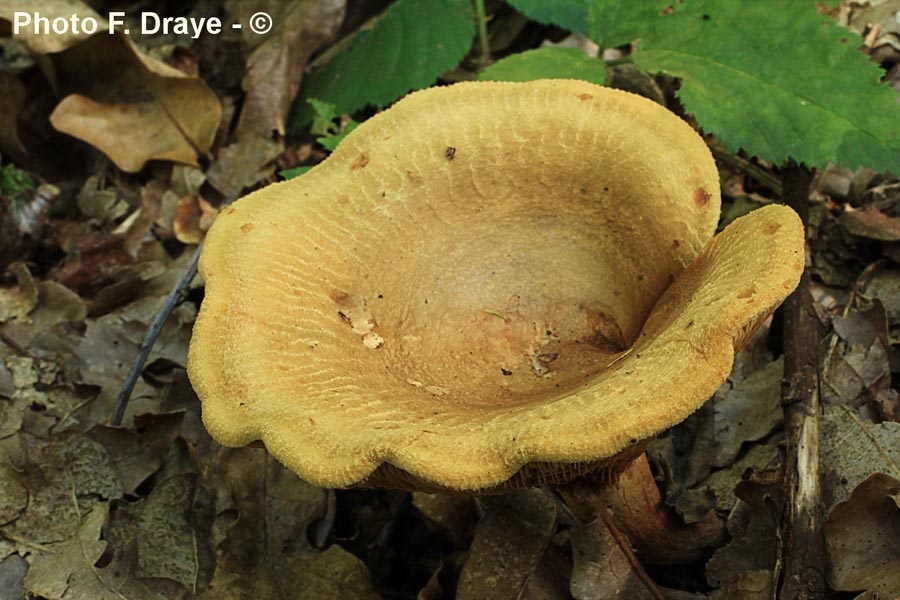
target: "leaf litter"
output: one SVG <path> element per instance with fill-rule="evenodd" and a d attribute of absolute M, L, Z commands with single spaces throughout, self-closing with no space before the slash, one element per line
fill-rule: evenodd
<path fill-rule="evenodd" d="M 0 68 L 0 152 L 16 161 L 0 191 L 0 589 L 16 598 L 420 598 L 652 598 L 605 525 L 573 516 L 554 490 L 538 489 L 479 499 L 385 491 L 326 491 L 303 483 L 258 447 L 223 449 L 207 436 L 183 368 L 202 283 L 196 281 L 164 328 L 135 390 L 123 427 L 107 426 L 114 400 L 147 327 L 220 208 L 222 202 L 273 180 L 275 170 L 322 158 L 363 117 L 359 92 L 333 88 L 337 67 L 318 68 L 302 94 L 332 105 L 329 128 L 296 140 L 287 131 L 304 117 L 290 112 L 309 60 L 342 36 L 363 50 L 379 35 L 401 48 L 404 37 L 397 23 L 418 12 L 407 2 L 397 2 L 390 18 L 376 18 L 345 2 L 231 0 L 220 7 L 204 2 L 187 3 L 190 14 L 213 13 L 230 23 L 262 9 L 278 16 L 273 32 L 261 38 L 242 32 L 218 40 L 110 36 L 24 35 L 3 42 L 7 67 Z M 824 402 L 821 442 L 828 583 L 834 589 L 874 598 L 899 594 L 896 539 L 900 472 L 897 378 L 900 335 L 900 196 L 898 179 L 867 170 L 820 169 L 813 192 L 810 255 L 820 323 L 829 333 L 821 347 Z M 778 565 L 776 546 L 784 436 L 780 405 L 779 323 L 772 321 L 739 356 L 732 376 L 702 410 L 655 442 L 650 454 L 666 504 L 688 525 L 714 517 L 727 524 L 728 536 L 708 553 L 677 567 L 652 566 L 647 569 L 666 598 L 755 598 L 771 594 Z M 896 57 L 891 11 L 875 3 L 845 3 L 839 18 L 859 32 L 870 55 Z M 726 219 L 775 200 L 769 188 L 723 164 Z M 49 15 L 97 14 L 78 0 L 17 4 Z M 471 34 L 462 3 L 441 0 L 422 26 L 433 27 L 446 7 L 456 30 Z M 408 89 L 400 72 L 378 83 L 378 106 Z M 639 72 L 657 102 L 672 97 L 671 81 Z M 459 59 L 464 48 L 430 48 L 426 62 L 442 65 Z M 521 15 L 498 12 L 497 26 L 522 21 Z M 777 177 L 773 165 L 757 160 L 757 167 Z"/>

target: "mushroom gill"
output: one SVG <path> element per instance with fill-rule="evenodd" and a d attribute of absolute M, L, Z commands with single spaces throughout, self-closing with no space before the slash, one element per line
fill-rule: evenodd
<path fill-rule="evenodd" d="M 720 214 L 718 172 L 703 139 L 675 114 L 639 96 L 574 80 L 522 83 L 464 83 L 417 92 L 359 126 L 328 159 L 303 176 L 250 194 L 222 212 L 209 232 L 199 266 L 207 289 L 190 348 L 189 375 L 202 403 L 206 428 L 223 445 L 242 445 L 256 439 L 305 480 L 324 486 L 379 485 L 468 491 L 562 480 L 634 457 L 644 442 L 697 409 L 727 376 L 736 344 L 794 288 L 803 266 L 803 232 L 795 213 L 784 207 L 768 207 L 734 223 L 710 243 Z"/>

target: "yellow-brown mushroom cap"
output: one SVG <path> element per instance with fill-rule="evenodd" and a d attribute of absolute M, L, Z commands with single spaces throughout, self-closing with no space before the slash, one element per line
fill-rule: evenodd
<path fill-rule="evenodd" d="M 731 369 L 735 345 L 795 287 L 803 267 L 803 229 L 792 210 L 774 206 L 751 213 L 711 240 L 719 215 L 718 173 L 704 141 L 676 115 L 638 96 L 581 82 L 556 80 L 525 83 L 466 83 L 414 93 L 355 129 L 328 159 L 302 177 L 252 193 L 221 213 L 207 236 L 199 267 L 207 289 L 190 348 L 189 375 L 201 401 L 206 428 L 223 445 L 241 445 L 260 438 L 274 455 L 304 479 L 329 488 L 381 482 L 464 491 L 502 486 L 530 465 L 554 468 L 604 464 L 685 418 L 713 393 Z"/>

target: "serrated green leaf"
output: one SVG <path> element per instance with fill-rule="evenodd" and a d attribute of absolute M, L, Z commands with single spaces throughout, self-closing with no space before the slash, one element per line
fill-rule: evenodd
<path fill-rule="evenodd" d="M 557 0 L 553 1 L 541 0 L 508 0 L 508 3 L 531 19 L 540 23 L 556 25 L 576 33 L 587 33 L 588 6 L 592 0 Z"/>
<path fill-rule="evenodd" d="M 456 66 L 470 48 L 475 26 L 469 0 L 396 0 L 370 30 L 359 31 L 348 50 L 337 55 L 322 69 L 306 76 L 302 85 L 293 122 L 295 129 L 311 122 L 314 113 L 305 100 L 312 97 L 333 104 L 339 114 L 350 114 L 368 105 L 383 107 L 408 91 L 426 87 L 444 72 Z"/>
<path fill-rule="evenodd" d="M 478 77 L 482 80 L 507 81 L 530 81 L 538 79 L 579 79 L 603 85 L 607 73 L 605 63 L 599 59 L 590 57 L 578 48 L 567 48 L 547 47 L 514 54 L 499 61 L 484 70 Z"/>
<path fill-rule="evenodd" d="M 666 72 L 684 80 L 678 93 L 688 111 L 694 114 L 701 127 L 714 134 L 732 150 L 742 149 L 775 163 L 791 158 L 819 168 L 830 162 L 853 168 L 863 165 L 882 171 L 900 171 L 900 106 L 896 92 L 878 80 L 884 73 L 856 48 L 862 43 L 858 36 L 816 13 L 814 2 L 758 0 L 751 2 L 717 2 L 710 0 L 688 0 L 649 25 L 633 58 L 638 65 L 652 72 Z"/>
<path fill-rule="evenodd" d="M 322 101 L 315 98 L 309 98 L 308 103 L 313 108 L 315 115 L 310 129 L 311 133 L 318 136 L 317 142 L 327 150 L 332 153 L 337 145 L 359 124 L 351 119 L 344 125 L 342 131 L 338 124 L 334 122 L 340 116 L 334 104 Z M 284 178 L 291 178 L 303 173 L 311 167 L 298 167 L 280 172 Z"/>

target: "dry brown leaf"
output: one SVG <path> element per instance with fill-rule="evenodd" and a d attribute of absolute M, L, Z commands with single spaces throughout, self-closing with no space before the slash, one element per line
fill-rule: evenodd
<path fill-rule="evenodd" d="M 0 297 L 0 323 L 12 320 L 22 321 L 27 319 L 27 315 L 38 305 L 39 293 L 36 282 L 25 264 L 21 262 L 17 262 L 10 265 L 8 270 L 15 275 L 17 284 L 9 290 L 2 290 L 9 293 L 7 298 Z"/>
<path fill-rule="evenodd" d="M 64 541 L 36 549 L 32 548 L 28 560 L 30 566 L 24 581 L 24 587 L 26 591 L 49 600 L 119 600 L 126 597 L 130 600 L 158 600 L 159 596 L 144 584 L 132 578 L 131 570 L 115 557 L 111 563 L 103 567 L 95 566 L 107 548 L 107 542 L 101 539 L 101 532 L 105 524 L 109 508 L 106 504 L 97 504 L 88 511 L 74 534 Z"/>
<path fill-rule="evenodd" d="M 894 0 L 870 0 L 866 1 L 842 2 L 838 17 L 839 22 L 865 37 L 864 47 L 872 56 L 876 63 L 894 63 L 900 54 L 900 7 Z"/>
<path fill-rule="evenodd" d="M 475 502 L 473 498 L 466 496 L 439 494 L 429 494 L 415 491 L 412 495 L 412 503 L 422 514 L 454 536 L 463 537 L 470 535 L 476 519 Z"/>
<path fill-rule="evenodd" d="M 173 229 L 176 239 L 185 244 L 196 244 L 200 243 L 219 211 L 200 196 L 196 194 L 191 194 L 180 199 L 175 208 L 173 223 Z"/>
<path fill-rule="evenodd" d="M 128 548 L 131 544 L 137 549 L 134 570 L 135 577 L 171 580 L 170 586 L 177 582 L 182 593 L 186 590 L 196 592 L 199 567 L 197 545 L 204 542 L 196 536 L 204 531 L 195 529 L 196 525 L 193 521 L 197 489 L 197 477 L 193 474 L 179 474 L 162 479 L 154 486 L 145 499 L 138 503 L 120 504 L 112 516 L 105 536 L 113 547 Z"/>
<path fill-rule="evenodd" d="M 140 484 L 160 468 L 165 454 L 177 438 L 184 413 L 172 413 L 174 414 L 146 415 L 136 419 L 136 431 L 127 430 L 120 427 L 110 427 L 98 424 L 87 433 L 90 437 L 104 446 L 109 454 L 118 473 L 125 492 L 133 495 Z"/>
<path fill-rule="evenodd" d="M 711 596 L 717 600 L 757 600 L 761 598 L 772 598 L 773 572 L 766 570 L 749 570 L 737 574 L 716 594 Z"/>
<path fill-rule="evenodd" d="M 62 263 L 51 271 L 49 277 L 78 293 L 84 298 L 91 298 L 106 287 L 132 279 L 145 281 L 162 274 L 169 260 L 167 254 L 159 242 L 151 237 L 141 237 L 138 241 L 130 234 L 111 234 L 96 230 L 82 224 L 73 223 L 57 225 L 57 239 L 60 247 L 68 254 Z M 107 306 L 107 310 L 132 298 L 123 296 L 117 302 Z M 95 315 L 98 310 L 91 310 Z"/>
<path fill-rule="evenodd" d="M 81 0 L 16 0 L 12 2 L 0 3 L 0 18 L 13 22 L 15 12 L 38 14 L 52 21 L 60 17 L 68 21 L 73 15 L 77 15 L 82 19 L 93 18 L 98 22 L 98 30 L 105 32 L 107 21 Z M 66 27 L 61 33 L 38 31 L 31 25 L 21 29 L 15 39 L 33 53 L 39 55 L 60 52 L 91 36 L 82 32 L 82 28 Z"/>
<path fill-rule="evenodd" d="M 241 136 L 239 135 L 236 142 L 218 151 L 216 158 L 207 173 L 209 182 L 228 199 L 236 199 L 244 189 L 270 176 L 275 168 L 274 162 L 283 149 L 283 142 L 269 137 L 262 137 L 253 132 Z"/>
<path fill-rule="evenodd" d="M 776 520 L 769 507 L 762 503 L 758 506 L 752 506 L 740 500 L 728 520 L 728 530 L 732 539 L 727 545 L 717 550 L 706 565 L 707 578 L 711 586 L 724 590 L 742 590 L 746 591 L 758 588 L 761 581 L 771 580 L 775 562 L 777 527 Z M 768 575 L 749 576 L 746 574 L 758 572 Z M 727 593 L 723 593 L 722 598 L 731 598 Z M 754 597 L 744 594 L 744 598 Z"/>
<path fill-rule="evenodd" d="M 9 72 L 0 72 L 0 106 L 4 106 L 4 110 L 0 111 L 0 151 L 15 156 L 23 156 L 26 152 L 18 135 L 18 118 L 24 104 L 25 96 L 25 89 L 20 80 Z"/>
<path fill-rule="evenodd" d="M 714 466 L 723 467 L 732 463 L 745 442 L 758 440 L 769 434 L 783 419 L 780 402 L 781 379 L 783 371 L 783 360 L 778 359 L 757 370 L 738 383 L 730 390 L 717 394 L 714 406 L 715 438 L 715 451 Z"/>
<path fill-rule="evenodd" d="M 121 498 L 122 490 L 108 455 L 103 447 L 81 434 L 68 433 L 41 440 L 27 451 L 27 462 L 21 471 L 21 482 L 28 491 L 29 499 L 27 508 L 18 519 L 4 527 L 5 536 L 26 546 L 64 542 L 75 535 L 82 523 L 82 516 L 97 505 L 106 505 L 100 499 Z"/>
<path fill-rule="evenodd" d="M 299 600 L 343 600 L 347 598 L 362 600 L 377 600 L 381 598 L 373 588 L 368 570 L 361 560 L 339 546 L 333 545 L 304 565 L 294 580 L 298 592 L 289 592 L 287 597 Z"/>
<path fill-rule="evenodd" d="M 215 94 L 199 79 L 188 77 L 183 73 L 141 53 L 126 35 L 103 32 L 49 57 L 53 64 L 54 81 L 61 94 L 66 95 L 49 118 L 56 129 L 85 141 L 102 151 L 122 170 L 132 172 L 140 170 L 148 160 L 157 159 L 198 165 L 197 150 L 204 153 L 209 151 L 221 118 L 221 105 Z"/>
<path fill-rule="evenodd" d="M 843 405 L 825 405 L 821 425 L 821 454 L 823 477 L 823 498 L 826 510 L 838 503 L 845 501 L 856 486 L 872 474 L 882 472 L 900 479 L 900 423 L 886 422 L 875 424 L 862 420 L 857 412 Z"/>
<path fill-rule="evenodd" d="M 571 538 L 574 566 L 571 577 L 571 591 L 576 600 L 624 600 L 628 599 L 641 600 L 654 598 L 633 570 L 627 558 L 615 541 L 612 535 L 602 521 L 596 520 L 574 528 L 571 533 Z"/>
<path fill-rule="evenodd" d="M 28 501 L 28 494 L 19 473 L 8 460 L 4 453 L 0 453 L 0 525 L 6 524 L 16 518 L 26 508 Z"/>
<path fill-rule="evenodd" d="M 272 0 L 233 0 L 227 3 L 228 12 L 238 21 L 245 22 L 255 11 L 264 11 L 273 17 L 275 27 L 261 40 L 247 29 L 242 30 L 253 50 L 247 60 L 247 74 L 244 80 L 246 96 L 235 134 L 236 141 L 221 152 L 208 172 L 210 182 L 228 198 L 236 198 L 244 188 L 252 185 L 272 172 L 274 168 L 273 160 L 284 150 L 283 138 L 286 120 L 291 103 L 298 91 L 304 67 L 310 55 L 336 34 L 344 15 L 346 0 L 294 0 L 287 2 Z"/>
<path fill-rule="evenodd" d="M 900 506 L 900 481 L 882 473 L 875 473 L 854 489 L 849 499 L 834 508 L 823 526 L 829 562 L 827 574 L 828 582 L 832 589 L 843 591 L 867 591 L 879 598 L 894 598 L 900 596 Z"/>
<path fill-rule="evenodd" d="M 748 472 L 759 471 L 776 460 L 779 455 L 778 447 L 773 444 L 751 444 L 741 456 L 730 465 L 715 472 L 697 485 L 683 491 L 675 498 L 675 507 L 688 523 L 699 522 L 706 518 L 710 510 L 714 509 L 721 514 L 729 514 L 737 502 L 734 489 Z"/>
<path fill-rule="evenodd" d="M 342 600 L 346 598 L 373 600 L 379 596 L 374 592 L 365 563 L 336 545 L 321 553 L 311 548 L 307 538 L 307 527 L 325 513 L 326 491 L 307 484 L 285 469 L 261 448 L 224 449 L 219 456 L 219 464 L 228 502 L 224 503 L 218 518 L 224 531 L 224 538 L 218 546 L 217 566 L 210 589 L 199 597 L 210 600 L 236 600 L 246 598 L 265 598 L 269 600 Z"/>
<path fill-rule="evenodd" d="M 274 131 L 282 137 L 285 132 L 285 122 L 290 106 L 298 91 L 303 69 L 311 53 L 333 37 L 343 18 L 346 0 L 296 0 L 289 2 L 256 0 L 256 2 L 233 2 L 231 6 L 242 16 L 248 14 L 252 4 L 258 10 L 261 5 L 272 14 L 277 27 L 261 41 L 247 29 L 243 30 L 245 37 L 253 36 L 256 45 L 247 60 L 247 74 L 244 84 L 247 93 L 238 126 L 239 131 L 252 130 L 263 136 L 270 136 Z"/>
<path fill-rule="evenodd" d="M 838 316 L 833 317 L 834 339 L 823 370 L 823 397 L 826 403 L 838 403 L 857 408 L 869 415 L 877 415 L 877 420 L 894 420 L 900 416 L 900 404 L 897 393 L 891 386 L 891 348 L 887 338 L 889 334 L 887 316 L 883 307 L 876 303 L 867 310 L 853 310 L 846 317 Z"/>
<path fill-rule="evenodd" d="M 517 600 L 570 600 L 570 576 L 572 569 L 572 563 L 567 552 L 563 552 L 561 548 L 551 543 L 538 561 L 534 572 L 527 582 L 525 587 Z"/>
<path fill-rule="evenodd" d="M 147 295 L 95 320 L 88 320 L 87 329 L 75 352 L 80 370 L 83 383 L 100 387 L 99 393 L 95 399 L 76 412 L 74 416 L 86 424 L 102 423 L 106 421 L 112 413 L 114 400 L 119 391 L 145 333 L 147 325 L 158 310 L 163 297 Z M 193 305 L 183 304 L 177 307 L 165 325 L 148 359 L 148 365 L 159 359 L 175 365 L 183 365 L 186 361 L 187 350 L 194 313 Z M 126 426 L 131 427 L 133 418 L 141 413 L 157 413 L 162 399 L 144 378 L 139 378 L 124 420 Z"/>
<path fill-rule="evenodd" d="M 556 522 L 556 506 L 553 499 L 542 488 L 512 492 L 500 497 L 487 497 L 482 500 L 486 514 L 476 527 L 469 555 L 460 575 L 457 593 L 458 600 L 476 600 L 498 598 L 516 598 L 523 592 L 548 544 Z"/>
<path fill-rule="evenodd" d="M 848 211 L 841 216 L 840 223 L 851 233 L 858 236 L 883 241 L 900 241 L 900 217 L 893 217 L 886 214 L 873 205 L 864 209 Z"/>

